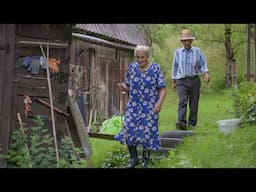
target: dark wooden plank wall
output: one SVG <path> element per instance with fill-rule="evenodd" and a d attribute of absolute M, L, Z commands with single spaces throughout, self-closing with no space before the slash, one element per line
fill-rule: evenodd
<path fill-rule="evenodd" d="M 72 39 L 72 44 L 70 54 L 70 64 L 77 66 L 76 67 L 80 65 L 84 68 L 84 72 L 81 81 L 79 81 L 77 86 L 79 87 L 75 94 L 77 99 L 78 95 L 79 90 L 80 91 L 88 93 L 85 112 L 86 114 L 86 122 L 88 125 L 89 119 L 90 108 L 92 108 L 92 97 L 90 96 L 91 92 L 90 92 L 94 85 L 92 82 L 94 82 L 97 77 L 98 76 L 93 76 L 93 71 L 95 71 L 95 64 L 96 60 L 95 53 L 96 46 L 95 45 L 90 43 L 86 43 L 78 39 Z M 72 89 L 75 89 L 74 85 L 72 85 Z"/>
<path fill-rule="evenodd" d="M 24 119 L 24 110 L 23 97 L 18 96 L 19 93 L 23 93 L 31 95 L 49 96 L 48 89 L 47 80 L 26 79 L 21 77 L 24 75 L 30 75 L 22 65 L 22 62 L 25 56 L 42 55 L 41 51 L 39 46 L 23 46 L 18 43 L 22 40 L 31 41 L 46 41 L 62 43 L 67 43 L 70 45 L 66 48 L 50 48 L 50 57 L 59 58 L 61 63 L 60 66 L 60 78 L 52 81 L 52 86 L 54 101 L 54 105 L 64 111 L 67 111 L 67 89 L 69 73 L 69 67 L 71 34 L 71 27 L 63 24 L 59 25 L 49 24 L 0 24 L 0 94 L 0 142 L 3 154 L 8 151 L 8 146 L 10 142 L 10 138 L 12 131 L 18 128 L 16 113 L 20 112 L 22 116 L 22 119 L 29 125 L 32 121 L 30 118 Z M 50 133 L 52 133 L 52 126 L 50 122 L 51 117 L 49 108 L 43 105 L 33 101 L 32 108 L 35 114 L 47 116 L 46 126 L 49 128 Z M 60 139 L 66 133 L 65 126 L 66 117 L 62 115 L 55 113 L 55 118 L 57 137 Z M 40 70 L 40 74 L 35 76 L 46 77 L 46 73 Z M 3 49 L 1 47 L 7 44 L 9 44 L 9 48 L 7 52 Z M 0 162 L 0 167 L 6 167 L 6 162 Z M 49 103 L 49 99 L 43 99 Z M 44 89 L 34 87 L 45 87 Z"/>
<path fill-rule="evenodd" d="M 125 73 L 127 70 L 129 65 L 133 60 L 133 51 L 127 51 L 119 50 L 118 52 L 119 68 L 120 66 L 119 71 L 120 75 L 119 76 L 119 81 L 117 82 L 122 82 L 124 81 L 124 77 Z M 123 114 L 124 114 L 127 101 L 128 101 L 128 94 L 121 95 L 123 94 L 120 91 L 119 93 L 119 98 L 118 100 L 120 104 L 119 105 L 119 109 L 122 115 Z"/>
<path fill-rule="evenodd" d="M 75 65 L 80 64 L 87 70 L 84 77 L 84 82 L 79 85 L 84 86 L 84 90 L 89 93 L 88 106 L 86 110 L 86 114 L 87 124 L 89 121 L 90 109 L 93 109 L 93 122 L 95 117 L 95 109 L 97 109 L 98 116 L 98 120 L 109 118 L 115 114 L 124 112 L 120 110 L 124 108 L 127 100 L 127 96 L 124 96 L 122 104 L 124 106 L 120 108 L 120 103 L 121 93 L 117 87 L 117 83 L 123 81 L 124 77 L 124 73 L 127 68 L 129 63 L 133 60 L 133 51 L 120 50 L 117 48 L 112 48 L 94 44 L 74 38 L 73 38 L 72 42 L 71 53 L 71 63 Z M 95 51 L 88 52 L 79 57 L 78 54 L 82 50 L 90 50 L 90 49 Z"/>
<path fill-rule="evenodd" d="M 16 35 L 24 38 L 32 38 L 50 41 L 60 42 L 67 41 L 67 40 L 70 41 L 72 35 L 71 30 L 71 26 L 67 24 L 20 24 L 18 25 L 17 26 L 17 31 Z"/>
<path fill-rule="evenodd" d="M 0 24 L 0 46 L 4 48 L 2 49 L 1 47 L 0 52 L 0 146 L 2 151 L 0 152 L 5 153 L 8 151 L 9 136 L 9 133 L 11 125 L 12 111 L 12 97 L 13 65 L 14 56 L 15 34 L 15 25 L 13 24 Z M 6 166 L 6 162 L 2 160 L 0 160 L 0 167 L 4 167 Z"/>
<path fill-rule="evenodd" d="M 111 63 L 109 73 L 109 89 L 110 93 L 112 93 L 110 97 L 109 98 L 110 102 L 109 103 L 109 109 L 111 109 L 107 112 L 112 115 L 117 114 L 115 115 L 120 115 L 121 113 L 119 109 L 119 99 L 120 91 L 117 85 L 119 81 L 119 76 L 121 75 L 119 69 L 119 65 L 120 65 L 118 61 L 116 60 Z"/>
<path fill-rule="evenodd" d="M 101 94 L 100 96 L 101 106 L 104 105 L 104 108 L 102 112 L 101 112 L 104 118 L 109 118 L 115 114 L 120 114 L 119 108 L 119 96 L 118 96 L 120 92 L 117 86 L 117 84 L 119 81 L 119 75 L 121 75 L 119 69 L 119 65 L 120 65 L 117 52 L 118 48 L 99 47 L 97 55 L 98 56 L 100 71 L 99 82 Z M 106 103 L 101 103 L 104 101 Z"/>
<path fill-rule="evenodd" d="M 42 55 L 41 51 L 39 47 L 29 48 L 31 47 L 23 47 L 21 52 L 22 54 L 15 64 L 15 78 L 18 80 L 16 94 L 16 106 L 17 112 L 21 113 L 23 119 L 24 117 L 24 106 L 23 102 L 25 98 L 17 94 L 25 94 L 35 96 L 40 96 L 49 97 L 49 92 L 48 87 L 47 76 L 46 71 L 40 69 L 39 75 L 31 75 L 27 70 L 22 64 L 25 55 Z M 51 82 L 53 101 L 53 105 L 65 112 L 67 111 L 67 96 L 68 74 L 68 63 L 64 61 L 68 58 L 65 58 L 65 50 L 61 48 L 62 49 L 56 49 L 50 48 L 50 57 L 56 58 L 60 59 L 60 77 L 57 79 L 52 79 Z M 32 111 L 37 115 L 46 115 L 47 119 L 46 124 L 52 134 L 52 126 L 51 121 L 50 108 L 37 102 L 32 98 Z M 56 129 L 58 138 L 62 137 L 65 132 L 65 128 L 64 123 L 66 117 L 60 114 L 55 112 L 55 117 Z M 46 79 L 34 79 L 22 78 L 27 75 L 30 75 L 34 77 L 41 77 Z M 37 97 L 49 103 L 51 102 L 48 98 Z M 29 119 L 24 119 L 24 122 L 29 123 L 33 119 L 27 118 Z"/>

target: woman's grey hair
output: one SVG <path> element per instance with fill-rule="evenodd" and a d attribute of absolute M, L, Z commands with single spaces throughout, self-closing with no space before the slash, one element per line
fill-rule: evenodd
<path fill-rule="evenodd" d="M 149 46 L 141 45 L 137 45 L 134 51 L 134 56 L 136 56 L 137 51 L 145 51 L 148 57 L 149 57 L 151 52 L 151 48 Z"/>

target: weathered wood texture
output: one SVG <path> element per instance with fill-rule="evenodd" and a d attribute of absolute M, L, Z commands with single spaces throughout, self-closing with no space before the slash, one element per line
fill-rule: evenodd
<path fill-rule="evenodd" d="M 0 54 L 0 145 L 1 153 L 5 153 L 8 151 L 9 135 L 11 124 L 13 108 L 12 107 L 12 96 L 13 83 L 12 85 L 13 77 L 13 64 L 14 56 L 15 34 L 15 24 L 0 24 L 0 47 L 1 45 Z M 0 167 L 5 167 L 7 163 L 2 160 L 0 162 Z"/>
<path fill-rule="evenodd" d="M 24 97 L 17 95 L 21 94 L 41 96 L 47 97 L 49 94 L 48 84 L 46 79 L 47 75 L 45 70 L 41 67 L 38 75 L 33 75 L 21 64 L 26 56 L 43 56 L 39 45 L 35 46 L 31 45 L 31 46 L 20 44 L 18 43 L 23 40 L 37 42 L 54 42 L 56 41 L 70 44 L 70 37 L 71 30 L 65 25 L 18 25 L 16 41 L 17 45 L 16 54 L 14 76 L 17 85 L 14 94 L 16 107 L 16 113 L 19 112 L 24 118 Z M 60 74 L 58 78 L 51 78 L 51 83 L 53 95 L 53 105 L 65 112 L 67 111 L 67 95 L 69 71 L 69 47 L 59 48 L 49 46 L 49 58 L 55 58 L 60 60 L 59 68 Z M 32 96 L 32 110 L 35 115 L 47 115 L 46 124 L 51 134 L 52 132 L 50 108 L 43 104 L 35 101 Z M 57 138 L 60 139 L 65 133 L 65 116 L 55 112 L 54 117 L 55 115 L 56 132 Z M 49 98 L 40 98 L 49 104 L 50 102 Z M 23 121 L 30 124 L 31 119 L 28 118 Z M 45 54 L 47 52 L 47 47 L 43 46 Z M 24 76 L 32 76 L 35 78 L 24 78 Z M 36 79 L 39 78 L 46 78 L 44 79 Z"/>
<path fill-rule="evenodd" d="M 21 41 L 42 42 L 51 42 L 67 44 L 69 45 L 63 48 L 51 47 L 50 45 L 49 57 L 60 59 L 59 71 L 60 69 L 60 77 L 51 80 L 53 95 L 53 104 L 61 110 L 66 111 L 67 109 L 67 94 L 69 71 L 70 48 L 71 38 L 71 27 L 66 24 L 18 24 L 14 25 L 10 24 L 0 24 L 0 45 L 9 45 L 9 49 L 0 50 L 0 76 L 1 80 L 0 87 L 1 92 L 0 97 L 0 116 L 1 120 L 0 135 L 0 140 L 4 154 L 7 152 L 11 134 L 18 126 L 16 114 L 20 113 L 23 121 L 29 126 L 32 122 L 32 118 L 25 118 L 24 113 L 24 97 L 17 95 L 21 94 L 43 96 L 42 100 L 50 103 L 49 98 L 45 98 L 49 95 L 46 71 L 41 68 L 38 75 L 33 75 L 21 64 L 26 56 L 41 56 L 43 55 L 38 44 L 36 45 L 25 45 L 20 43 Z M 52 133 L 51 117 L 50 108 L 32 99 L 32 110 L 35 115 L 42 115 L 46 117 L 46 127 L 49 128 L 49 132 Z M 56 133 L 58 140 L 65 134 L 65 116 L 55 112 Z M 46 46 L 44 45 L 44 50 L 46 54 Z M 0 166 L 6 166 L 3 162 Z M 29 78 L 26 76 L 33 76 L 33 78 Z"/>
<path fill-rule="evenodd" d="M 128 67 L 128 64 L 133 61 L 133 51 L 126 51 L 108 47 L 105 47 L 84 41 L 75 38 L 72 40 L 71 55 L 71 61 L 70 63 L 74 65 L 75 70 L 80 68 L 84 70 L 83 71 L 81 78 L 72 85 L 73 88 L 76 87 L 76 97 L 82 92 L 86 93 L 87 95 L 86 107 L 85 111 L 86 117 L 86 124 L 88 125 L 90 117 L 90 114 L 92 114 L 92 123 L 102 123 L 102 121 L 113 116 L 115 114 L 120 114 L 124 113 L 125 105 L 127 101 L 127 95 L 123 96 L 117 86 L 118 83 L 124 81 L 124 75 L 125 71 Z"/>

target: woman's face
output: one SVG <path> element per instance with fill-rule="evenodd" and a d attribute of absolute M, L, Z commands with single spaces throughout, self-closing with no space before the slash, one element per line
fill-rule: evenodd
<path fill-rule="evenodd" d="M 146 51 L 137 51 L 136 54 L 136 61 L 138 62 L 139 66 L 143 68 L 143 67 L 147 66 L 148 62 L 148 55 Z"/>

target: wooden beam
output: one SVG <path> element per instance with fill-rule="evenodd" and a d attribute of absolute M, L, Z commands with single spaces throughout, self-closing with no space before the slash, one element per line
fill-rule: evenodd
<path fill-rule="evenodd" d="M 24 45 L 34 46 L 38 47 L 39 45 L 46 46 L 51 46 L 51 48 L 55 47 L 56 48 L 66 48 L 68 47 L 68 43 L 59 43 L 51 42 L 35 41 L 19 41 L 19 44 Z"/>
<path fill-rule="evenodd" d="M 183 141 L 181 138 L 160 138 L 161 143 L 162 147 L 167 148 L 165 147 L 170 148 L 176 147 L 175 146 Z M 89 132 L 89 137 L 101 139 L 112 140 L 114 140 L 114 136 L 116 135 L 107 134 L 99 133 L 92 132 Z"/>

